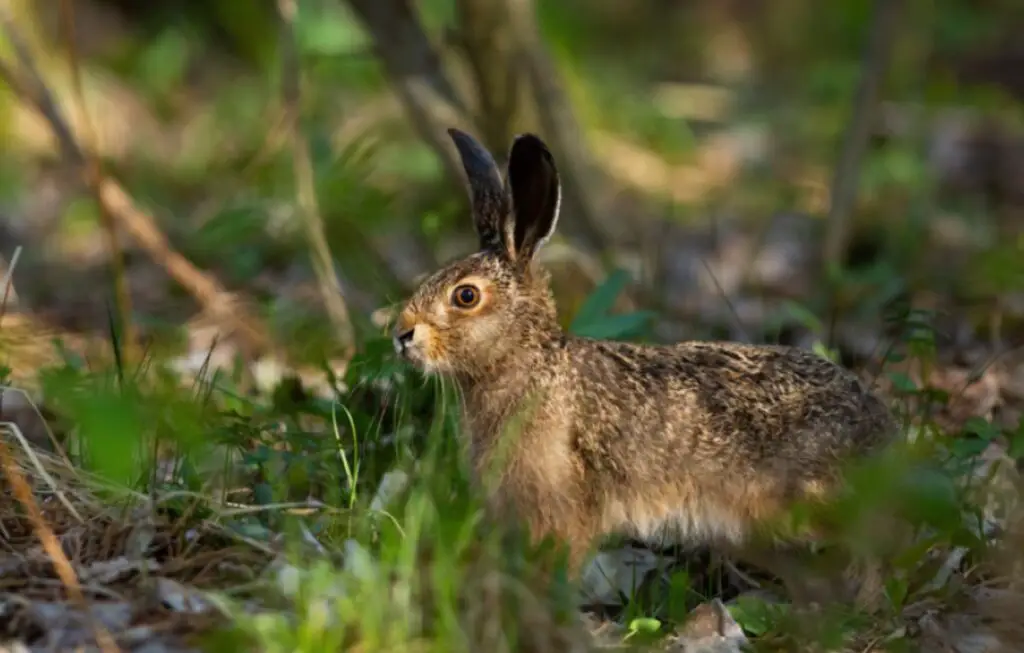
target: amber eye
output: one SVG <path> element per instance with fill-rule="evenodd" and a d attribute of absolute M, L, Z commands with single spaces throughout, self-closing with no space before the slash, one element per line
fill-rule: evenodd
<path fill-rule="evenodd" d="M 456 307 L 466 309 L 476 306 L 480 300 L 480 292 L 475 286 L 469 285 L 462 285 L 455 288 L 452 294 L 452 302 Z"/>

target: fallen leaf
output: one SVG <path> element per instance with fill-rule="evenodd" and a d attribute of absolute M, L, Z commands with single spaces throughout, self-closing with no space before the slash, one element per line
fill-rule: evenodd
<path fill-rule="evenodd" d="M 601 552 L 591 561 L 582 574 L 581 589 L 585 602 L 594 605 L 621 605 L 624 597 L 631 597 L 649 573 L 661 564 L 661 558 L 649 550 L 630 547 Z"/>
<path fill-rule="evenodd" d="M 695 608 L 685 623 L 679 629 L 666 650 L 675 653 L 740 653 L 749 642 L 741 627 L 718 598 Z"/>

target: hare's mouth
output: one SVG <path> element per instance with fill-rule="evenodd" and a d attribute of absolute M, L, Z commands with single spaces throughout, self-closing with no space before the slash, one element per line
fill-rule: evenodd
<path fill-rule="evenodd" d="M 396 354 L 401 358 L 420 367 L 426 366 L 428 362 L 425 358 L 421 349 L 411 338 L 400 335 L 393 338 L 393 343 Z"/>
<path fill-rule="evenodd" d="M 421 350 L 415 347 L 409 347 L 399 354 L 401 358 L 411 364 L 425 375 L 429 376 L 441 372 L 436 362 L 426 357 Z"/>
<path fill-rule="evenodd" d="M 408 345 L 401 347 L 396 342 L 396 352 L 401 359 L 411 364 L 418 369 L 425 375 L 431 375 L 440 372 L 439 367 L 436 362 L 423 353 L 421 348 L 415 345 Z"/>
<path fill-rule="evenodd" d="M 396 332 L 392 338 L 395 351 L 398 357 L 412 364 L 425 373 L 431 374 L 439 370 L 438 362 L 433 354 L 428 332 L 422 326 Z"/>

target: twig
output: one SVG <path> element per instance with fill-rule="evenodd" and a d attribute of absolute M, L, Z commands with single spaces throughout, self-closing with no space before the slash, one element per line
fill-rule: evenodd
<path fill-rule="evenodd" d="M 17 302 L 17 294 L 14 288 L 13 281 L 13 274 L 21 254 L 22 248 L 20 245 L 16 247 L 10 263 L 6 268 L 3 281 L 3 290 L 2 301 L 0 301 L 0 321 L 6 313 L 7 303 L 12 291 L 14 294 L 16 304 Z"/>
<path fill-rule="evenodd" d="M 850 122 L 845 133 L 841 152 L 830 189 L 830 205 L 827 220 L 827 230 L 824 238 L 823 263 L 827 271 L 840 266 L 849 236 L 851 215 L 855 203 L 860 176 L 860 171 L 878 101 L 879 90 L 887 71 L 897 33 L 903 0 L 876 0 L 869 40 L 863 55 L 861 78 L 857 90 Z"/>
<path fill-rule="evenodd" d="M 456 9 L 458 29 L 450 35 L 468 66 L 476 91 L 475 122 L 481 130 L 484 143 L 500 158 L 500 154 L 506 152 L 515 133 L 515 124 L 520 112 L 520 90 L 523 86 L 525 70 L 518 58 L 505 4 L 491 0 L 457 0 Z"/>
<path fill-rule="evenodd" d="M 701 262 L 706 272 L 713 282 L 728 310 L 734 319 L 734 327 L 739 333 L 743 341 L 748 342 L 752 342 L 733 303 L 724 289 L 719 282 L 712 269 L 705 258 L 701 257 Z"/>
<path fill-rule="evenodd" d="M 117 182 L 108 176 L 95 179 L 97 197 L 100 204 L 106 207 L 112 217 L 181 285 L 192 294 L 206 310 L 224 324 L 232 325 L 250 355 L 258 355 L 272 348 L 269 338 L 218 283 L 193 266 L 185 257 L 172 248 L 152 217 L 138 208 L 132 199 Z M 21 70 L 0 59 L 0 75 L 22 101 L 34 106 L 47 121 L 57 139 L 58 145 L 65 159 L 88 175 L 88 159 L 53 99 L 53 95 L 43 81 L 6 5 L 0 3 L 0 25 L 14 48 Z"/>
<path fill-rule="evenodd" d="M 4 442 L 0 439 L 0 464 L 16 498 L 25 510 L 34 530 L 72 601 L 78 605 L 91 623 L 97 643 L 104 653 L 113 653 L 121 650 L 104 626 L 92 617 L 92 612 L 84 596 L 77 576 L 52 529 L 48 525 L 33 496 L 32 490 Z"/>
<path fill-rule="evenodd" d="M 280 22 L 280 36 L 279 41 L 281 49 L 282 97 L 285 119 L 292 148 L 297 198 L 304 225 L 321 296 L 346 360 L 354 354 L 355 347 L 353 326 L 346 306 L 329 247 L 327 243 L 314 183 L 314 172 L 307 141 L 301 131 L 301 73 L 293 26 L 297 9 L 296 0 L 277 0 L 277 6 Z"/>
<path fill-rule="evenodd" d="M 0 426 L 7 427 L 17 440 L 40 476 L 49 486 L 53 493 L 80 525 L 85 524 L 85 520 L 61 490 L 56 482 L 43 465 L 32 446 L 17 425 L 12 422 L 0 422 Z M 44 423 L 45 429 L 51 434 L 51 439 L 56 440 L 42 416 L 41 412 L 24 390 L 7 386 L 0 386 L 0 390 L 5 394 L 10 393 L 20 393 L 24 399 Z M 68 458 L 61 448 L 62 460 L 68 469 L 74 473 L 75 469 L 70 463 Z"/>
<path fill-rule="evenodd" d="M 137 339 L 132 317 L 132 305 L 124 270 L 124 262 L 115 222 L 99 193 L 98 182 L 105 176 L 99 154 L 99 138 L 90 117 L 83 91 L 74 22 L 73 0 L 61 0 L 60 15 L 68 51 L 68 64 L 72 79 L 72 90 L 78 107 L 84 142 L 83 153 L 87 160 L 84 165 L 86 181 L 97 202 L 101 224 L 106 236 L 111 263 L 115 297 L 115 305 L 119 320 L 119 325 L 124 344 L 124 353 L 130 361 L 135 360 L 137 352 Z"/>
<path fill-rule="evenodd" d="M 411 121 L 420 136 L 439 156 L 450 182 L 460 189 L 464 183 L 462 167 L 446 134 L 446 128 L 465 122 L 466 104 L 459 98 L 454 86 L 445 74 L 438 56 L 418 20 L 411 3 L 405 0 L 347 0 L 349 5 L 368 31 L 374 43 L 374 49 Z"/>
<path fill-rule="evenodd" d="M 439 57 L 426 35 L 416 16 L 414 6 L 407 0 L 348 0 L 348 4 L 364 23 L 374 39 L 377 53 L 388 72 L 398 78 L 415 78 L 421 80 L 441 101 L 450 105 L 458 112 L 463 113 L 468 109 L 443 71 Z"/>
<path fill-rule="evenodd" d="M 67 122 L 63 117 L 51 94 L 43 82 L 27 43 L 21 36 L 15 24 L 8 2 L 2 2 L 0 6 L 0 21 L 24 74 L 0 59 L 0 74 L 20 98 L 32 104 L 45 118 L 53 130 L 64 158 L 79 166 L 84 165 L 85 159 L 71 132 Z"/>

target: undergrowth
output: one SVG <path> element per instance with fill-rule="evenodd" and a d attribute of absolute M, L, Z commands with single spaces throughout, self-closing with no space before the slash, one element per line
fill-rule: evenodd
<path fill-rule="evenodd" d="M 555 542 L 531 548 L 511 524 L 490 521 L 472 490 L 460 457 L 456 394 L 436 379 L 425 379 L 394 361 L 388 339 L 368 341 L 341 378 L 333 379 L 334 396 L 316 396 L 286 377 L 269 395 L 246 390 L 242 374 L 209 369 L 185 386 L 160 360 L 100 371 L 72 361 L 40 373 L 47 405 L 66 427 L 42 462 L 22 459 L 29 476 L 41 469 L 61 469 L 56 486 L 72 482 L 94 525 L 125 533 L 143 513 L 161 536 L 149 538 L 134 555 L 159 562 L 162 573 L 203 589 L 216 618 L 200 639 L 211 650 L 320 651 L 585 651 L 610 643 L 594 636 L 594 622 L 581 618 L 579 589 L 567 580 Z M 976 586 L 1021 587 L 998 554 L 1006 549 L 997 536 L 1011 525 L 1014 507 L 999 503 L 1017 491 L 1004 485 L 991 492 L 1010 456 L 991 462 L 991 448 L 1020 453 L 1024 444 L 1024 424 L 1004 433 L 982 418 L 971 419 L 958 434 L 938 431 L 929 415 L 949 397 L 901 372 L 887 372 L 891 398 L 909 437 L 887 457 L 851 472 L 848 491 L 826 508 L 795 513 L 828 525 L 833 538 L 826 545 L 885 560 L 884 605 L 873 615 L 833 605 L 812 617 L 754 588 L 771 580 L 749 569 L 742 584 L 700 551 L 662 550 L 664 564 L 612 605 L 588 606 L 597 621 L 614 624 L 612 644 L 662 647 L 701 604 L 720 597 L 758 650 L 835 649 L 885 641 L 891 649 L 910 645 L 921 606 L 945 610 L 969 602 Z M 571 328 L 608 337 L 642 337 L 648 314 L 610 315 L 609 310 L 625 281 L 615 274 L 582 307 Z M 927 364 L 936 349 L 925 319 L 903 315 L 904 337 L 885 356 L 892 365 L 911 359 Z M 246 563 L 248 574 L 199 571 L 185 562 L 207 548 Z M 66 536 L 75 520 L 50 517 L 57 536 Z M 909 539 L 894 540 L 891 517 L 910 528 Z M 1 525 L 22 524 L 19 508 L 11 504 Z M 20 438 L 7 438 L 7 447 L 24 452 Z M 93 555 L 120 560 L 116 547 Z"/>

